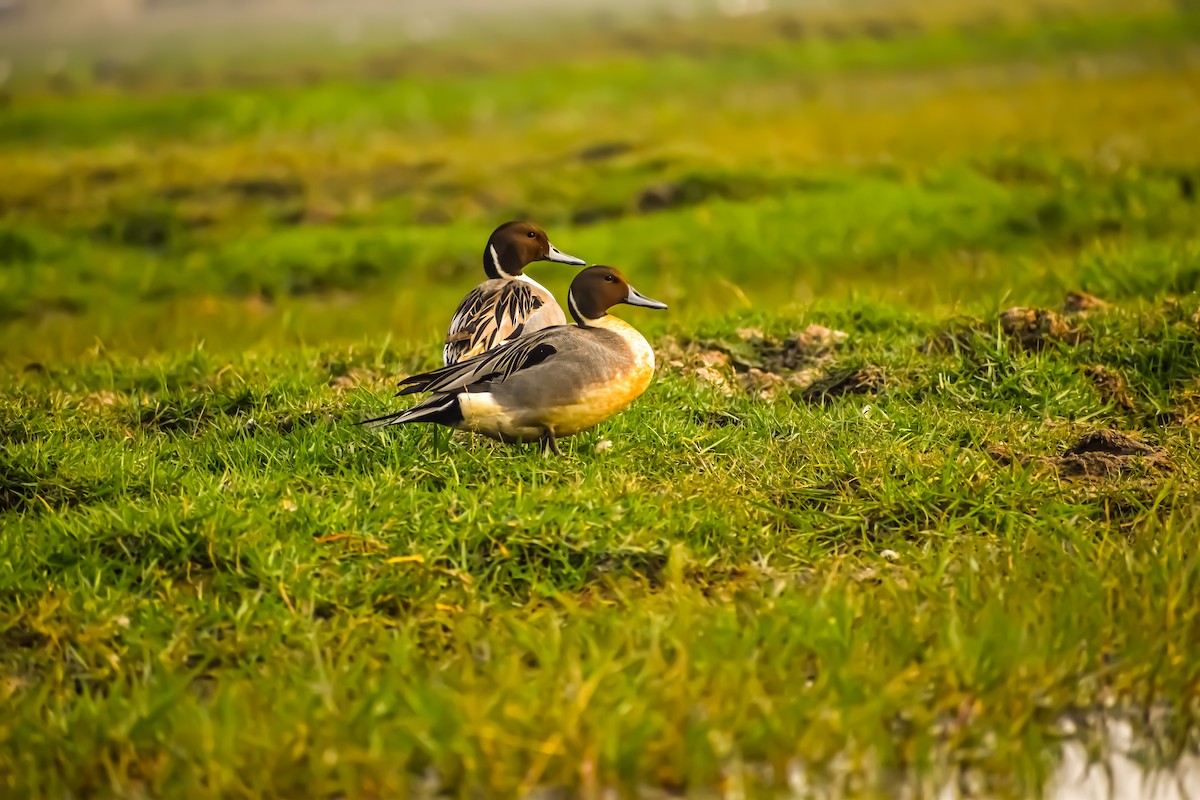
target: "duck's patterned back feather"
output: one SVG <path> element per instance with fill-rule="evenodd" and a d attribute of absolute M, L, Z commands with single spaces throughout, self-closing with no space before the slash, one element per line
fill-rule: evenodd
<path fill-rule="evenodd" d="M 543 300 L 535 294 L 529 283 L 515 280 L 502 280 L 484 283 L 467 295 L 457 308 L 450 324 L 443 351 L 444 363 L 449 366 L 465 358 L 488 350 L 505 341 L 519 336 L 528 317 L 543 305 Z"/>

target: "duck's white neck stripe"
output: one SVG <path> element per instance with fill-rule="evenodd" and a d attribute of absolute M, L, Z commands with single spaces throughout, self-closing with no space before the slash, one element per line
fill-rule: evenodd
<path fill-rule="evenodd" d="M 494 269 L 499 278 L 512 278 L 513 276 L 504 270 L 502 266 L 496 249 L 494 244 L 489 244 L 489 251 L 491 256 Z"/>
<path fill-rule="evenodd" d="M 568 292 L 568 302 L 569 310 L 572 316 L 578 324 L 585 327 L 598 321 L 598 319 L 592 319 L 584 316 L 579 310 L 572 291 Z"/>
<path fill-rule="evenodd" d="M 550 292 L 542 285 L 524 273 L 515 276 L 515 280 L 526 282 L 536 289 L 550 296 Z"/>

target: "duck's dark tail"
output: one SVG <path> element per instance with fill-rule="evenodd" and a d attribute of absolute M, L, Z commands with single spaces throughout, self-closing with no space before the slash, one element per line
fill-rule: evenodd
<path fill-rule="evenodd" d="M 376 428 L 418 422 L 430 422 L 451 427 L 455 427 L 464 420 L 456 392 L 451 394 L 438 394 L 407 410 L 375 418 L 362 421 L 357 424 Z"/>

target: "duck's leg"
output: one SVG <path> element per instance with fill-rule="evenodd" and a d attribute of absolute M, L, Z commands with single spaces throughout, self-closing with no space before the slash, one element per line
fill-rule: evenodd
<path fill-rule="evenodd" d="M 561 457 L 562 453 L 558 445 L 555 437 L 553 431 L 547 429 L 541 439 L 543 454 L 551 453 Z"/>

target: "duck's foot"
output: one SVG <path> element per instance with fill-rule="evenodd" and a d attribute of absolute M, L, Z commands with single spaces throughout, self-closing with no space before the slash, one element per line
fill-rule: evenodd
<path fill-rule="evenodd" d="M 543 454 L 552 453 L 557 456 L 561 456 L 562 452 L 559 447 L 553 432 L 547 430 L 540 440 Z"/>

